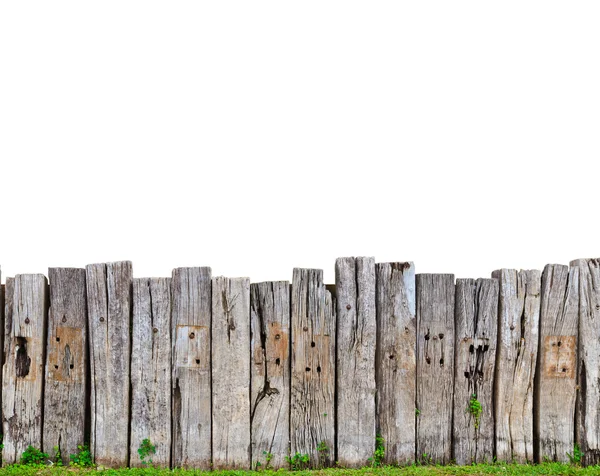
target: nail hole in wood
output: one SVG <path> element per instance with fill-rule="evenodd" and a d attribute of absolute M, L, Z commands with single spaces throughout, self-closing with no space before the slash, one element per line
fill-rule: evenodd
<path fill-rule="evenodd" d="M 394 359 L 394 355 L 389 355 L 389 359 Z"/>
<path fill-rule="evenodd" d="M 100 322 L 104 322 L 105 318 L 104 317 L 100 317 L 99 321 L 100 319 Z"/>
<path fill-rule="evenodd" d="M 194 339 L 195 337 L 195 333 L 193 332 L 192 331 L 189 335 L 190 340 L 191 339 Z"/>
<path fill-rule="evenodd" d="M 426 361 L 428 365 L 429 363 L 430 365 L 431 361 L 430 357 L 426 357 Z"/>
<path fill-rule="evenodd" d="M 561 341 L 558 341 L 557 346 L 560 347 L 561 345 Z"/>
<path fill-rule="evenodd" d="M 70 369 L 73 369 L 74 367 L 73 363 L 72 365 L 71 363 L 69 366 Z"/>
<path fill-rule="evenodd" d="M 56 337 L 56 342 L 60 342 L 60 337 Z"/>
<path fill-rule="evenodd" d="M 439 337 L 440 340 L 444 338 L 444 334 L 442 332 L 441 334 L 440 332 Z"/>
<path fill-rule="evenodd" d="M 279 366 L 280 364 L 280 358 L 278 358 L 275 360 L 275 364 Z"/>
<path fill-rule="evenodd" d="M 196 364 L 200 364 L 200 359 L 196 359 Z"/>
<path fill-rule="evenodd" d="M 314 348 L 316 344 L 315 344 L 314 340 L 312 343 L 311 341 L 311 347 L 313 347 Z"/>
<path fill-rule="evenodd" d="M 466 379 L 470 378 L 470 373 L 469 371 L 465 371 L 464 374 L 465 378 L 468 378 Z"/>
<path fill-rule="evenodd" d="M 430 338 L 429 330 L 425 336 L 425 339 L 427 342 Z"/>
<path fill-rule="evenodd" d="M 563 367 L 562 370 L 563 374 L 564 373 L 568 370 L 567 369 Z"/>
<path fill-rule="evenodd" d="M 441 367 L 445 366 L 444 365 L 444 360 L 442 357 L 439 362 Z"/>
<path fill-rule="evenodd" d="M 158 332 L 158 328 L 154 327 L 153 330 L 154 333 L 157 333 Z"/>
<path fill-rule="evenodd" d="M 54 368 L 57 369 L 60 367 L 58 365 L 54 365 Z"/>
<path fill-rule="evenodd" d="M 276 340 L 279 340 L 281 338 L 280 334 L 276 334 L 275 337 Z"/>
<path fill-rule="evenodd" d="M 321 368 L 319 365 L 317 368 L 317 372 L 320 373 L 321 372 Z"/>
<path fill-rule="evenodd" d="M 67 321 L 66 315 L 63 315 L 62 320 L 63 323 Z"/>
<path fill-rule="evenodd" d="M 30 322 L 30 319 L 27 317 L 26 317 L 24 322 L 27 324 L 31 323 Z"/>
<path fill-rule="evenodd" d="M 304 326 L 306 327 L 303 327 L 303 331 L 306 331 L 304 332 L 308 331 L 308 327 Z"/>
<path fill-rule="evenodd" d="M 483 350 L 483 352 L 487 352 L 489 349 L 489 345 L 484 345 Z"/>
<path fill-rule="evenodd" d="M 305 368 L 306 372 L 310 372 L 311 368 L 310 370 L 310 367 L 307 367 Z"/>
<path fill-rule="evenodd" d="M 472 343 L 469 347 L 469 351 L 472 355 L 474 352 L 474 346 Z"/>

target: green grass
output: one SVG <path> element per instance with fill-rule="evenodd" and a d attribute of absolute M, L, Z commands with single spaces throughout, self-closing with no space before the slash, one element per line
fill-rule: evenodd
<path fill-rule="evenodd" d="M 153 468 L 125 469 L 107 469 L 103 470 L 87 469 L 80 469 L 65 467 L 25 466 L 19 465 L 10 466 L 0 469 L 0 476 L 25 475 L 55 476 L 64 475 L 74 476 L 76 472 L 84 476 L 160 476 L 164 475 L 197 476 L 327 476 L 432 476 L 459 475 L 596 475 L 600 474 L 600 466 L 584 468 L 572 465 L 556 463 L 546 463 L 538 465 L 514 465 L 497 463 L 497 464 L 462 466 L 412 466 L 401 468 L 393 467 L 365 468 L 356 470 L 337 468 L 318 470 L 290 471 L 286 470 L 274 471 L 270 470 L 252 471 L 208 471 L 175 469 L 175 470 Z"/>

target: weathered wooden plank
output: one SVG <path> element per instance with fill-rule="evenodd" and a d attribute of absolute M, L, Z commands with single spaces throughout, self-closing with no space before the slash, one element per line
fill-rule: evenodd
<path fill-rule="evenodd" d="M 289 453 L 290 348 L 290 290 L 288 281 L 251 284 L 250 289 L 251 319 L 251 411 L 252 467 L 256 469 L 259 462 L 263 469 L 267 466 L 266 456 L 270 455 L 269 467 L 276 469 L 287 466 L 286 459 Z"/>
<path fill-rule="evenodd" d="M 132 266 L 130 261 L 86 265 L 86 280 L 88 311 L 88 323 L 90 344 L 91 420 L 90 448 L 97 464 L 104 467 L 122 467 L 128 465 L 128 440 L 130 408 L 130 349 Z"/>
<path fill-rule="evenodd" d="M 498 294 L 499 288 L 497 279 L 457 279 L 455 297 L 455 351 L 454 410 L 453 437 L 453 458 L 459 466 L 474 463 L 492 462 L 494 455 L 494 419 L 493 396 L 498 320 Z"/>
<path fill-rule="evenodd" d="M 172 467 L 179 467 L 209 469 L 212 463 L 211 442 L 211 363 L 210 340 L 212 295 L 211 288 L 211 269 L 207 267 L 173 269 L 172 280 L 172 292 L 173 306 L 172 311 L 173 369 L 172 384 L 173 388 L 172 401 L 173 410 Z"/>
<path fill-rule="evenodd" d="M 582 259 L 572 261 L 571 266 L 579 269 L 579 321 L 578 370 L 577 381 L 579 390 L 576 405 L 576 440 L 583 454 L 582 465 L 596 465 L 600 463 L 600 331 L 600 259 Z"/>
<path fill-rule="evenodd" d="M 499 461 L 523 463 L 534 462 L 533 428 L 533 394 L 539 338 L 541 272 L 537 270 L 522 270 L 502 269 L 493 272 L 492 277 L 499 280 L 499 306 L 498 343 L 495 380 L 496 457 Z"/>
<path fill-rule="evenodd" d="M 312 467 L 331 465 L 335 459 L 335 340 L 336 320 L 334 299 L 324 285 L 322 270 L 295 268 L 293 273 L 291 322 L 292 326 L 292 360 L 290 426 L 292 455 L 297 453 L 309 455 Z"/>
<path fill-rule="evenodd" d="M 12 299 L 7 297 L 12 310 L 10 318 L 10 335 L 7 341 L 7 351 L 3 372 L 2 399 L 3 445 L 2 455 L 4 464 L 12 464 L 18 462 L 22 454 L 29 445 L 40 448 L 42 444 L 42 428 L 44 361 L 44 342 L 47 317 L 47 280 L 42 274 L 25 274 L 15 276 Z"/>
<path fill-rule="evenodd" d="M 58 446 L 64 464 L 69 463 L 69 456 L 78 452 L 78 445 L 83 445 L 86 420 L 86 408 L 88 400 L 87 387 L 87 317 L 85 269 L 73 268 L 50 268 L 48 276 L 50 282 L 49 291 L 50 303 L 48 323 L 47 354 L 45 373 L 43 437 L 43 450 L 53 456 Z"/>
<path fill-rule="evenodd" d="M 416 357 L 415 281 L 415 270 L 413 262 L 400 262 L 396 263 L 377 263 L 376 268 L 377 338 L 376 367 L 377 371 L 377 431 L 384 438 L 385 452 L 384 460 L 386 464 L 409 464 L 415 461 L 415 445 Z"/>
<path fill-rule="evenodd" d="M 451 446 L 454 374 L 454 274 L 416 274 L 417 357 L 417 381 L 416 458 L 441 464 L 449 463 L 451 457 Z"/>
<path fill-rule="evenodd" d="M 376 427 L 375 412 L 375 350 L 376 346 L 375 259 L 370 257 L 338 258 L 335 267 L 337 303 L 337 354 L 336 358 L 337 400 L 337 462 L 344 467 L 362 467 L 373 454 Z"/>
<path fill-rule="evenodd" d="M 250 283 L 248 278 L 233 278 L 217 277 L 212 280 L 212 397 L 213 419 L 213 469 L 250 469 L 251 456 L 250 421 Z"/>
<path fill-rule="evenodd" d="M 538 442 L 536 453 L 536 460 L 568 461 L 567 452 L 572 452 L 574 445 L 574 425 L 576 390 L 577 337 L 579 297 L 579 268 L 553 264 L 545 267 L 542 276 L 541 286 L 540 341 L 534 407 L 538 411 L 534 415 L 534 440 Z"/>
<path fill-rule="evenodd" d="M 132 401 L 131 420 L 130 467 L 140 467 L 148 464 L 151 458 L 153 466 L 169 467 L 171 452 L 171 376 L 172 372 L 171 359 L 171 278 L 134 278 L 133 283 L 133 316 L 131 369 Z M 138 450 L 147 437 L 155 447 L 155 454 L 141 460 Z"/>
<path fill-rule="evenodd" d="M 11 341 L 10 337 L 12 330 L 14 288 L 14 277 L 7 277 L 6 280 L 4 292 L 4 325 L 3 329 L 4 339 L 4 343 L 3 347 L 4 353 L 4 365 L 6 362 L 6 357 L 9 351 L 9 344 Z"/>

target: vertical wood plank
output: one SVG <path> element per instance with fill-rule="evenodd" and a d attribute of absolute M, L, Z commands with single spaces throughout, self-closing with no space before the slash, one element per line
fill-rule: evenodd
<path fill-rule="evenodd" d="M 130 458 L 130 467 L 140 467 L 144 466 L 138 452 L 143 440 L 148 438 L 155 447 L 156 454 L 150 456 L 153 466 L 169 468 L 171 452 L 171 376 L 172 372 L 171 357 L 171 278 L 134 278 L 133 283 L 133 300 L 132 355 L 131 362 L 132 400 Z"/>
<path fill-rule="evenodd" d="M 454 417 L 453 430 L 453 458 L 459 466 L 474 463 L 492 462 L 494 455 L 494 424 L 493 389 L 497 342 L 498 292 L 499 288 L 497 279 L 457 279 L 455 298 L 455 329 L 456 333 L 455 346 Z"/>
<path fill-rule="evenodd" d="M 337 354 L 336 358 L 337 400 L 337 460 L 342 467 L 362 467 L 373 454 L 376 428 L 375 413 L 375 359 L 376 337 L 375 274 L 375 259 L 370 257 L 338 258 L 335 266 L 337 305 Z"/>
<path fill-rule="evenodd" d="M 289 454 L 289 437 L 290 361 L 290 290 L 288 281 L 250 284 L 251 324 L 251 409 L 252 467 L 256 468 L 260 462 L 262 469 L 266 468 L 266 453 L 271 455 L 270 466 L 274 469 L 286 467 L 286 458 Z"/>
<path fill-rule="evenodd" d="M 417 437 L 416 435 L 417 458 L 441 464 L 449 463 L 451 458 L 452 408 L 453 404 L 454 368 L 454 274 L 416 274 L 417 356 L 417 404 L 418 414 L 416 422 Z"/>
<path fill-rule="evenodd" d="M 578 374 L 577 378 L 579 389 L 576 410 L 576 440 L 583 452 L 582 465 L 596 465 L 600 463 L 600 343 L 600 259 L 581 259 L 572 261 L 571 266 L 579 269 L 580 292 L 579 319 Z"/>
<path fill-rule="evenodd" d="M 3 369 L 6 364 L 6 360 L 8 359 L 9 347 L 11 340 L 10 336 L 12 331 L 13 309 L 14 287 L 14 277 L 7 277 L 6 280 L 4 292 L 4 325 L 3 329 L 4 339 L 4 344 L 3 348 L 4 352 L 4 356 Z"/>
<path fill-rule="evenodd" d="M 377 309 L 377 350 L 376 354 L 377 384 L 377 431 L 385 440 L 385 456 L 384 460 L 386 464 L 410 464 L 414 462 L 416 445 L 415 439 L 416 431 L 415 411 L 416 393 L 416 340 L 415 297 L 415 269 L 412 261 L 398 263 L 378 263 L 376 270 L 377 289 L 376 293 Z"/>
<path fill-rule="evenodd" d="M 291 388 L 290 428 L 291 436 L 291 454 L 299 453 L 309 455 L 312 467 L 331 465 L 335 459 L 335 339 L 336 321 L 334 299 L 324 285 L 322 270 L 295 268 L 293 273 L 292 294 L 292 365 Z M 324 451 L 318 451 L 319 445 Z"/>
<path fill-rule="evenodd" d="M 498 461 L 524 463 L 533 462 L 533 391 L 538 351 L 540 304 L 541 272 L 537 270 L 526 270 L 503 269 L 492 272 L 492 277 L 499 280 L 499 306 L 498 343 L 495 384 L 496 457 Z"/>
<path fill-rule="evenodd" d="M 86 280 L 88 311 L 88 322 L 90 343 L 91 395 L 91 426 L 90 445 L 97 464 L 104 467 L 122 467 L 128 465 L 128 439 L 130 408 L 130 349 L 132 267 L 131 262 L 124 261 L 111 263 L 86 265 Z"/>
<path fill-rule="evenodd" d="M 534 439 L 538 440 L 537 460 L 568 461 L 567 452 L 572 452 L 574 445 L 574 425 L 576 390 L 576 372 L 579 294 L 579 268 L 553 264 L 545 266 L 542 277 L 540 323 L 540 334 L 537 387 L 534 398 L 537 411 L 534 422 Z"/>
<path fill-rule="evenodd" d="M 8 338 L 6 360 L 3 371 L 3 396 L 2 400 L 3 444 L 2 456 L 4 464 L 13 464 L 19 461 L 22 454 L 29 445 L 40 448 L 42 444 L 42 426 L 44 363 L 44 342 L 47 317 L 47 278 L 40 274 L 25 274 L 14 277 L 14 287 L 12 299 L 8 297 L 9 304 L 12 308 L 10 327 L 10 337 Z"/>
<path fill-rule="evenodd" d="M 248 278 L 233 278 L 217 277 L 212 279 L 212 310 L 213 314 L 212 327 L 212 396 L 213 418 L 213 469 L 250 469 L 251 456 L 250 451 L 251 444 L 250 435 L 250 284 Z"/>
<path fill-rule="evenodd" d="M 212 463 L 211 442 L 211 364 L 210 340 L 212 295 L 211 288 L 211 268 L 207 267 L 176 268 L 172 274 L 172 291 L 173 303 L 172 314 L 173 366 L 172 384 L 173 388 L 172 401 L 173 410 L 172 463 L 173 467 L 210 469 Z"/>
<path fill-rule="evenodd" d="M 50 304 L 48 323 L 47 356 L 45 373 L 43 443 L 43 451 L 54 456 L 54 447 L 58 447 L 64 464 L 69 463 L 69 456 L 78 452 L 78 445 L 84 445 L 84 432 L 86 420 L 86 408 L 88 399 L 87 388 L 87 315 L 85 269 L 73 268 L 50 268 L 48 276 L 50 284 L 49 289 Z"/>

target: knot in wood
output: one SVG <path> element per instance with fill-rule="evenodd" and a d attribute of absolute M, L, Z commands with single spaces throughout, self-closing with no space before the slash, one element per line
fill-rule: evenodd
<path fill-rule="evenodd" d="M 276 340 L 279 340 L 281 338 L 280 334 L 276 334 L 275 337 Z"/>
<path fill-rule="evenodd" d="M 512 324 L 511 323 L 510 329 L 511 331 L 515 329 L 515 326 Z"/>
<path fill-rule="evenodd" d="M 304 332 L 308 331 L 308 327 L 304 326 L 306 327 L 303 327 L 303 331 L 306 331 Z"/>
<path fill-rule="evenodd" d="M 62 321 L 64 324 L 67 320 L 66 316 L 64 315 L 63 314 Z"/>
<path fill-rule="evenodd" d="M 158 328 L 154 327 L 153 330 L 154 333 L 157 333 L 158 332 Z"/>
<path fill-rule="evenodd" d="M 195 337 L 195 333 L 193 332 L 192 331 L 189 335 L 190 340 L 191 339 L 194 339 Z"/>
<path fill-rule="evenodd" d="M 25 318 L 24 322 L 27 324 L 31 323 L 30 322 L 30 320 L 27 316 L 27 318 Z"/>

